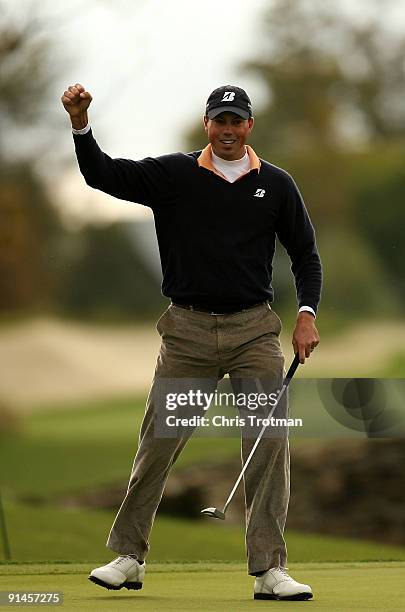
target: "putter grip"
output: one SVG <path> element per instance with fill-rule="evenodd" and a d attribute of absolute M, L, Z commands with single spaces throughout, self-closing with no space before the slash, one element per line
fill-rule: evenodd
<path fill-rule="evenodd" d="M 291 380 L 297 369 L 300 362 L 299 359 L 299 353 L 296 353 L 293 362 L 292 362 L 288 371 L 285 378 L 284 385 L 288 386 Z"/>

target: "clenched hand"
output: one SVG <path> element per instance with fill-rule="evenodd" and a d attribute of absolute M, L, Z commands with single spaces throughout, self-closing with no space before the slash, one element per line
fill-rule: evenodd
<path fill-rule="evenodd" d="M 76 85 L 71 85 L 64 92 L 61 98 L 63 106 L 70 116 L 72 125 L 75 129 L 82 129 L 88 124 L 87 110 L 92 100 L 92 96 L 80 83 L 76 83 Z"/>

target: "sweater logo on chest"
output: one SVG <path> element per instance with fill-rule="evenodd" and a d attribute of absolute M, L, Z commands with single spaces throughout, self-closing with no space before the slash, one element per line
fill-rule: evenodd
<path fill-rule="evenodd" d="M 265 193 L 265 189 L 259 188 L 255 191 L 254 197 L 264 197 Z"/>

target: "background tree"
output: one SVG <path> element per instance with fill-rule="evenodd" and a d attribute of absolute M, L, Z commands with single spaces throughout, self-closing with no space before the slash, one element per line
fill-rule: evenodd
<path fill-rule="evenodd" d="M 405 68 L 403 60 L 405 49 L 405 38 L 402 31 L 395 31 L 392 10 L 399 3 L 371 0 L 356 2 L 356 10 L 347 13 L 335 3 L 322 1 L 277 0 L 267 14 L 264 24 L 266 34 L 264 59 L 249 61 L 244 69 L 256 72 L 267 86 L 270 102 L 257 117 L 266 125 L 267 147 L 265 141 L 260 142 L 268 149 L 271 145 L 279 152 L 306 151 L 313 149 L 343 148 L 363 142 L 403 137 L 405 133 L 405 108 L 401 102 L 405 92 Z M 356 11 L 361 12 L 361 21 L 356 18 Z M 262 132 L 255 137 L 260 138 Z"/>
<path fill-rule="evenodd" d="M 49 309 L 52 305 L 54 293 L 57 287 L 60 270 L 58 268 L 61 244 L 64 234 L 55 209 L 46 194 L 40 181 L 28 163 L 23 162 L 0 165 L 0 312 L 7 313 L 26 312 L 33 309 Z"/>
<path fill-rule="evenodd" d="M 61 66 L 56 63 L 51 33 L 63 17 L 53 24 L 42 18 L 36 3 L 27 4 L 25 13 L 14 16 L 7 3 L 0 1 L 0 314 L 16 314 L 29 315 L 35 312 L 45 311 L 80 317 L 135 317 L 160 312 L 163 298 L 159 298 L 159 287 L 140 259 L 122 228 L 112 224 L 100 228 L 86 227 L 75 233 L 65 227 L 37 169 L 36 163 L 49 148 L 53 133 L 55 112 L 61 117 L 63 112 L 59 97 L 50 101 L 49 97 L 54 95 L 54 83 Z M 75 163 L 73 148 L 69 152 L 69 165 Z"/>
<path fill-rule="evenodd" d="M 342 6 L 327 0 L 274 0 L 261 21 L 261 45 L 259 58 L 253 58 L 241 67 L 241 72 L 257 75 L 267 94 L 267 102 L 262 109 L 255 108 L 255 115 L 261 127 L 254 132 L 252 141 L 265 156 L 289 156 L 299 153 L 340 148 L 344 151 L 351 145 L 355 146 L 380 139 L 402 138 L 405 134 L 405 108 L 402 102 L 405 92 L 405 37 L 401 29 L 394 30 L 395 18 L 393 11 L 399 2 L 374 0 L 360 0 L 349 13 L 344 11 Z M 205 138 L 196 127 L 189 135 L 190 143 L 199 147 Z"/>
<path fill-rule="evenodd" d="M 31 151 L 12 146 L 11 141 L 44 116 L 44 101 L 49 93 L 53 76 L 49 69 L 50 42 L 38 36 L 38 24 L 29 6 L 24 21 L 17 24 L 6 10 L 4 3 L 0 3 L 0 224 L 0 312 L 25 312 L 30 309 L 49 307 L 58 275 L 54 266 L 58 256 L 58 248 L 63 231 L 59 218 L 48 197 L 41 181 L 35 172 Z"/>
<path fill-rule="evenodd" d="M 159 298 L 160 288 L 158 281 L 154 279 L 138 253 L 126 223 L 114 223 L 109 225 L 97 226 L 87 225 L 71 243 L 72 252 L 69 258 L 69 266 L 64 275 L 64 281 L 62 289 L 61 302 L 65 314 L 100 320 L 113 320 L 141 318 L 145 316 L 156 316 L 162 311 L 166 298 Z"/>
<path fill-rule="evenodd" d="M 51 62 L 52 44 L 50 37 L 45 34 L 43 25 L 39 18 L 34 4 L 27 4 L 23 15 L 19 15 L 18 19 L 13 15 L 6 3 L 0 1 L 0 161 L 20 160 L 25 156 L 25 161 L 29 161 L 35 153 L 39 154 L 44 144 L 39 139 L 29 147 L 27 142 L 17 151 L 13 144 L 13 140 L 34 126 L 40 127 L 44 123 L 47 116 L 49 121 L 49 97 L 52 92 L 52 85 L 60 67 L 53 58 Z"/>

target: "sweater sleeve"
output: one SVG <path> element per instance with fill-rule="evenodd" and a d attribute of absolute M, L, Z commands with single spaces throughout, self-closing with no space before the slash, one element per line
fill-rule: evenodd
<path fill-rule="evenodd" d="M 152 209 L 170 199 L 173 193 L 174 186 L 168 168 L 167 159 L 171 156 L 163 156 L 155 158 L 147 158 L 137 161 L 119 158 L 112 158 L 102 151 L 94 138 L 91 129 L 85 134 L 79 135 L 73 134 L 76 154 L 79 168 L 87 184 L 92 187 L 120 199 L 145 205 Z"/>
<path fill-rule="evenodd" d="M 291 269 L 295 279 L 298 306 L 310 306 L 316 313 L 320 299 L 322 286 L 322 267 L 316 244 L 315 232 L 299 190 L 291 176 L 287 174 L 287 183 L 277 222 L 276 230 L 279 240 L 285 248 L 291 260 Z"/>

